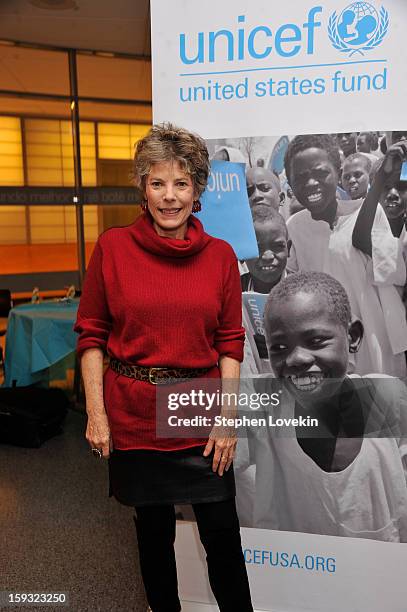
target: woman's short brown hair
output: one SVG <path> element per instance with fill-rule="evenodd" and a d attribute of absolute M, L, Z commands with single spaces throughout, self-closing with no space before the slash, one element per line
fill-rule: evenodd
<path fill-rule="evenodd" d="M 169 161 L 177 161 L 186 173 L 190 175 L 193 182 L 195 192 L 198 199 L 205 189 L 210 169 L 208 151 L 204 140 L 197 135 L 183 128 L 178 127 L 170 123 L 164 123 L 153 126 L 145 137 L 138 141 L 135 149 L 134 168 L 134 179 L 137 186 L 141 188 L 144 194 L 146 180 L 152 165 Z"/>

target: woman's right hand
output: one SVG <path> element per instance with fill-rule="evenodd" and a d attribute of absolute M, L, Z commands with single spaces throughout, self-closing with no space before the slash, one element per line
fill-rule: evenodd
<path fill-rule="evenodd" d="M 113 449 L 111 436 L 106 411 L 88 414 L 88 419 L 86 431 L 86 438 L 91 448 L 96 448 L 101 450 L 104 458 L 108 458 Z"/>

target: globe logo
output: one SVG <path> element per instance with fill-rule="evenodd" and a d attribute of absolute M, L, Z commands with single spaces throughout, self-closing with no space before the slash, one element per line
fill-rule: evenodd
<path fill-rule="evenodd" d="M 330 17 L 328 24 L 328 33 L 331 43 L 335 48 L 343 53 L 347 53 L 350 58 L 355 54 L 364 55 L 366 51 L 372 50 L 381 44 L 387 32 L 389 24 L 389 16 L 387 10 L 382 6 L 378 12 L 372 4 L 362 1 L 358 1 L 350 4 L 339 15 L 335 10 Z"/>

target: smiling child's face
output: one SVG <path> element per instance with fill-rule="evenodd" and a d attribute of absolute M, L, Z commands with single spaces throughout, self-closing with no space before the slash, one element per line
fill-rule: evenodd
<path fill-rule="evenodd" d="M 326 300 L 319 294 L 310 294 L 300 290 L 299 292 L 284 299 L 277 299 L 271 302 L 266 323 L 267 346 L 271 365 L 276 376 L 286 380 L 289 390 L 299 403 L 306 405 L 331 397 L 340 386 L 347 372 L 349 355 L 349 340 L 348 331 L 329 309 Z"/>
<path fill-rule="evenodd" d="M 285 269 L 288 255 L 287 234 L 283 224 L 278 223 L 275 219 L 271 218 L 263 221 L 255 223 L 255 228 L 259 251 L 259 257 L 252 259 L 246 261 L 250 274 L 256 279 L 266 284 L 272 284 L 277 282 L 282 275 Z"/>
<path fill-rule="evenodd" d="M 350 196 L 352 200 L 365 197 L 368 190 L 369 182 L 369 174 L 365 163 L 360 159 L 355 159 L 349 162 L 345 161 L 343 168 L 342 179 L 342 185 L 345 190 Z"/>
<path fill-rule="evenodd" d="M 382 206 L 388 219 L 393 220 L 400 218 L 407 212 L 407 181 L 400 181 L 400 171 L 398 170 L 392 173 L 387 179 L 380 197 L 380 203 Z"/>
<path fill-rule="evenodd" d="M 336 206 L 336 191 L 338 183 L 338 174 L 336 169 L 330 160 L 327 152 L 323 149 L 312 147 L 299 152 L 292 158 L 290 171 L 291 179 L 291 186 L 295 196 L 302 206 L 308 209 L 314 218 L 322 218 L 325 212 L 327 214 L 331 207 Z"/>

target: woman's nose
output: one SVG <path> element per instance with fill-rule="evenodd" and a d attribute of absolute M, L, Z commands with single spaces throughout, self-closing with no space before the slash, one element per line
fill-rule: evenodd
<path fill-rule="evenodd" d="M 165 190 L 164 197 L 165 200 L 170 201 L 175 199 L 175 195 L 174 188 L 171 184 L 167 185 Z"/>

